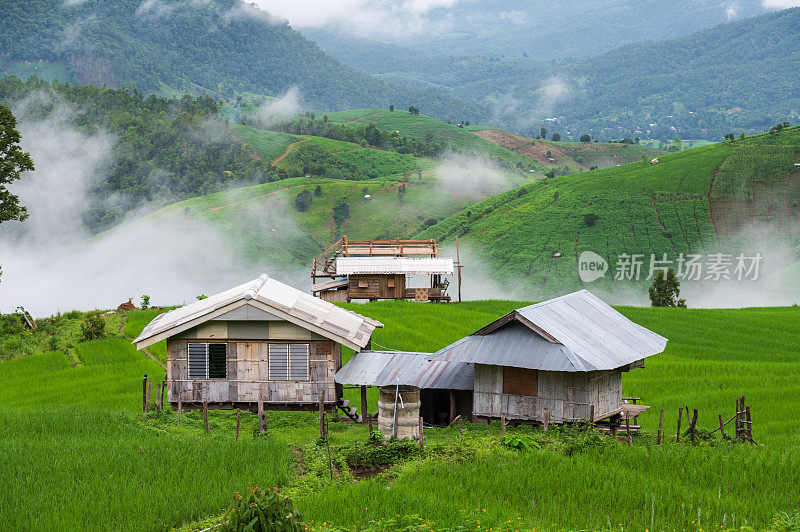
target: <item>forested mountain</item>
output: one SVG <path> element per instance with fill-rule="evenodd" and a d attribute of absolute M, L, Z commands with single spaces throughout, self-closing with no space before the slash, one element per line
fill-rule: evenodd
<path fill-rule="evenodd" d="M 407 58 L 396 60 L 397 70 L 384 69 L 385 58 L 398 49 L 384 45 L 369 66 L 383 78 L 413 86 L 434 83 L 457 96 L 474 99 L 495 106 L 497 122 L 501 127 L 535 135 L 543 125 L 551 132 L 566 133 L 574 140 L 586 132 L 607 140 L 639 137 L 667 140 L 675 138 L 718 139 L 730 132 L 766 130 L 776 123 L 798 118 L 800 104 L 800 7 L 726 24 L 674 40 L 627 45 L 595 57 L 544 62 L 532 58 L 469 56 Z"/>
<path fill-rule="evenodd" d="M 301 27 L 302 31 L 329 53 L 349 65 L 372 73 L 391 71 L 394 61 L 383 55 L 387 45 L 402 45 L 409 51 L 428 56 L 473 55 L 500 56 L 520 56 L 524 53 L 530 57 L 547 60 L 570 57 L 586 57 L 599 54 L 629 43 L 677 38 L 730 21 L 764 14 L 767 10 L 761 0 L 679 0 L 668 2 L 654 2 L 650 0 L 563 0 L 556 2 L 521 0 L 494 0 L 490 2 L 455 1 L 448 6 L 428 11 L 427 24 L 437 31 L 396 31 L 377 24 L 370 27 L 350 24 L 344 17 L 324 27 Z M 270 1 L 260 1 L 264 9 L 271 10 Z M 367 37 L 355 47 L 352 38 Z M 397 21 L 397 26 L 403 28 L 403 21 Z"/>
<path fill-rule="evenodd" d="M 0 60 L 40 60 L 65 62 L 74 82 L 114 86 L 135 84 L 143 92 L 159 91 L 166 84 L 180 91 L 188 89 L 223 97 L 252 93 L 269 96 L 281 96 L 293 87 L 298 88 L 304 104 L 321 109 L 338 110 L 356 107 L 385 107 L 391 104 L 404 108 L 412 104 L 439 118 L 469 115 L 474 121 L 487 117 L 486 109 L 428 90 L 414 91 L 395 87 L 342 65 L 286 24 L 239 0 L 212 0 L 201 2 L 174 0 L 123 0 L 112 2 L 93 0 L 66 2 L 62 0 L 8 0 L 0 11 Z"/>
<path fill-rule="evenodd" d="M 24 114 L 20 118 L 30 122 L 46 119 L 65 105 L 70 108 L 70 126 L 80 131 L 94 132 L 100 129 L 110 132 L 116 139 L 109 161 L 105 161 L 89 194 L 92 207 L 87 209 L 83 222 L 92 231 L 102 230 L 118 222 L 125 213 L 147 203 L 161 204 L 221 190 L 236 185 L 264 182 L 275 178 L 268 164 L 255 160 L 239 139 L 231 133 L 215 101 L 207 97 L 185 96 L 179 100 L 167 99 L 151 96 L 144 98 L 140 92 L 46 82 L 33 78 L 23 82 L 14 77 L 0 79 L 0 103 L 14 107 L 24 100 Z M 34 92 L 37 98 L 28 98 Z"/>

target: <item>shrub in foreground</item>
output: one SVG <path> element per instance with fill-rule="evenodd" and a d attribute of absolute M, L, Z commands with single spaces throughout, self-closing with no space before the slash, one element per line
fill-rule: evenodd
<path fill-rule="evenodd" d="M 225 532 L 303 532 L 304 528 L 300 514 L 295 508 L 291 499 L 280 495 L 278 489 L 264 490 L 249 487 L 247 495 L 235 494 L 233 504 L 224 517 L 218 530 Z"/>

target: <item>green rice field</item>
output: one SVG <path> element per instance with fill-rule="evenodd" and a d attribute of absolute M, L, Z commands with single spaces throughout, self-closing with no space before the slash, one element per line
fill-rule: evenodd
<path fill-rule="evenodd" d="M 546 438 L 538 428 L 524 427 L 507 429 L 540 441 L 542 448 L 515 452 L 500 445 L 498 426 L 466 425 L 463 438 L 456 429 L 427 429 L 428 456 L 407 461 L 374 478 L 359 480 L 343 471 L 330 480 L 324 455 L 314 443 L 317 436 L 316 414 L 270 412 L 266 436 L 254 437 L 255 416 L 244 414 L 239 442 L 234 438 L 235 414 L 216 411 L 210 413 L 211 434 L 205 434 L 201 415 L 186 412 L 179 424 L 175 412 L 141 414 L 141 386 L 144 373 L 157 382 L 165 374 L 157 362 L 132 348 L 128 338 L 120 336 L 78 344 L 77 362 L 55 351 L 0 362 L 0 477 L 6 480 L 0 496 L 0 519 L 8 530 L 100 529 L 147 530 L 206 528 L 222 513 L 233 493 L 254 485 L 281 487 L 292 496 L 311 530 L 357 530 L 372 523 L 416 515 L 422 524 L 436 530 L 686 530 L 735 529 L 764 530 L 790 521 L 797 510 L 800 481 L 800 430 L 796 423 L 800 397 L 796 368 L 800 360 L 800 307 L 729 310 L 696 310 L 620 307 L 622 314 L 670 339 L 665 352 L 647 359 L 645 368 L 625 373 L 622 393 L 654 407 L 639 418 L 644 428 L 631 447 L 602 435 L 600 443 L 578 439 L 554 429 Z M 446 305 L 391 301 L 347 306 L 386 324 L 373 337 L 374 348 L 432 351 L 460 338 L 523 303 L 511 301 L 485 301 Z M 674 443 L 678 408 L 698 408 L 700 432 L 715 429 L 718 415 L 731 416 L 737 395 L 745 395 L 753 413 L 755 446 L 725 442 Z M 356 424 L 330 423 L 330 445 L 336 450 L 366 440 L 366 429 Z M 159 310 L 129 312 L 121 329 L 127 337 L 136 335 Z M 653 439 L 660 410 L 664 409 L 665 443 L 658 447 Z M 163 360 L 163 343 L 150 349 Z M 306 465 L 295 468 L 299 455 Z"/>

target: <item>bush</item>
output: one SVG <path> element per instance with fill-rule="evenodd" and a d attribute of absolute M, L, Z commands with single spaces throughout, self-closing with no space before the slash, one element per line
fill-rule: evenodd
<path fill-rule="evenodd" d="M 345 458 L 348 466 L 363 468 L 378 468 L 387 467 L 399 462 L 420 456 L 423 452 L 416 441 L 407 439 L 401 440 L 391 440 L 387 442 L 383 442 L 383 434 L 375 430 L 369 437 L 367 446 L 363 446 L 347 448 L 345 452 Z"/>
<path fill-rule="evenodd" d="M 96 310 L 87 313 L 81 323 L 81 333 L 83 341 L 88 341 L 105 337 L 105 321 L 100 310 Z"/>
<path fill-rule="evenodd" d="M 525 451 L 534 448 L 539 449 L 541 446 L 530 435 L 514 432 L 505 434 L 502 438 L 502 444 L 509 449 L 514 449 L 520 451 Z"/>
<path fill-rule="evenodd" d="M 312 193 L 307 190 L 303 190 L 296 196 L 294 204 L 297 211 L 302 212 L 307 212 L 313 201 Z"/>
<path fill-rule="evenodd" d="M 599 214 L 592 212 L 590 213 L 586 213 L 584 216 L 584 223 L 589 227 L 593 227 L 599 218 Z"/>
<path fill-rule="evenodd" d="M 248 494 L 243 497 L 240 493 L 235 493 L 233 504 L 225 515 L 218 530 L 225 532 L 267 532 L 302 532 L 304 529 L 301 516 L 289 498 L 280 496 L 277 488 L 270 490 L 262 491 L 259 487 L 248 488 Z"/>

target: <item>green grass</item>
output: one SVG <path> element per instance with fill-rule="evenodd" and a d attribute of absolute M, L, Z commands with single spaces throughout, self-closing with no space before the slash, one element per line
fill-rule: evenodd
<path fill-rule="evenodd" d="M 579 254 L 589 249 L 607 259 L 612 273 L 590 285 L 599 290 L 624 293 L 641 300 L 645 298 L 650 254 L 666 254 L 674 261 L 680 253 L 734 253 L 776 248 L 796 249 L 800 242 L 800 226 L 795 222 L 800 202 L 800 187 L 792 163 L 800 161 L 800 130 L 796 128 L 777 135 L 760 135 L 730 144 L 716 144 L 661 156 L 659 164 L 635 163 L 547 180 L 485 200 L 415 235 L 450 242 L 457 236 L 490 266 L 492 274 L 515 287 L 518 294 L 539 299 L 581 287 L 575 268 Z M 644 254 L 646 271 L 639 284 L 611 281 L 619 254 Z M 725 226 L 733 233 L 750 222 L 764 221 L 781 228 L 767 235 L 727 237 Z M 592 211 L 600 216 L 595 226 L 586 226 L 583 215 Z M 785 266 L 785 258 L 763 264 L 767 275 L 770 267 Z M 729 201 L 745 201 L 738 208 Z"/>
<path fill-rule="evenodd" d="M 10 479 L 0 497 L 0 517 L 8 529 L 164 529 L 203 517 L 210 526 L 228 503 L 232 493 L 250 485 L 286 486 L 306 520 L 351 529 L 369 521 L 416 513 L 440 527 L 480 519 L 483 530 L 512 521 L 516 530 L 699 530 L 720 526 L 765 528 L 776 513 L 795 510 L 800 474 L 800 438 L 794 413 L 800 409 L 800 384 L 794 376 L 800 353 L 800 307 L 733 310 L 693 310 L 620 307 L 622 314 L 670 339 L 664 353 L 647 359 L 646 368 L 625 373 L 622 394 L 638 396 L 653 408 L 639 418 L 645 429 L 633 448 L 613 443 L 577 447 L 571 456 L 559 450 L 558 430 L 546 448 L 522 452 L 504 451 L 497 441 L 498 427 L 466 426 L 465 447 L 459 447 L 458 429 L 426 429 L 431 456 L 399 466 L 392 475 L 356 482 L 348 477 L 327 481 L 326 451 L 313 445 L 317 430 L 315 413 L 269 413 L 267 438 L 253 438 L 254 416 L 245 414 L 240 442 L 233 440 L 235 417 L 231 412 L 210 412 L 211 434 L 206 436 L 199 413 L 185 413 L 179 425 L 175 413 L 141 415 L 141 377 L 146 373 L 157 381 L 164 371 L 120 337 L 78 344 L 83 365 L 74 367 L 57 351 L 0 363 L 0 477 Z M 450 305 L 418 304 L 400 301 L 347 306 L 386 324 L 374 334 L 374 347 L 434 351 L 524 303 L 511 301 L 487 301 Z M 757 446 L 674 443 L 678 407 L 699 408 L 699 428 L 714 429 L 718 414 L 731 415 L 734 397 L 744 394 L 752 409 Z M 335 450 L 365 439 L 364 427 L 331 422 L 331 445 Z M 129 312 L 124 331 L 136 336 L 157 310 Z M 302 448 L 308 467 L 320 468 L 300 478 L 294 470 L 289 445 Z M 663 407 L 666 445 L 654 446 L 653 437 Z M 541 440 L 540 430 L 523 427 L 514 430 Z"/>
<path fill-rule="evenodd" d="M 36 60 L 32 61 L 6 61 L 0 61 L 0 75 L 5 76 L 13 75 L 23 80 L 25 80 L 34 75 L 42 79 L 50 81 L 55 80 L 66 82 L 70 80 L 70 76 L 65 63 L 61 62 L 49 62 Z"/>
<path fill-rule="evenodd" d="M 301 139 L 302 138 L 284 133 L 262 130 L 240 124 L 232 124 L 231 128 L 239 137 L 244 143 L 251 147 L 260 158 L 270 163 L 283 154 L 287 149 L 289 145 Z"/>

